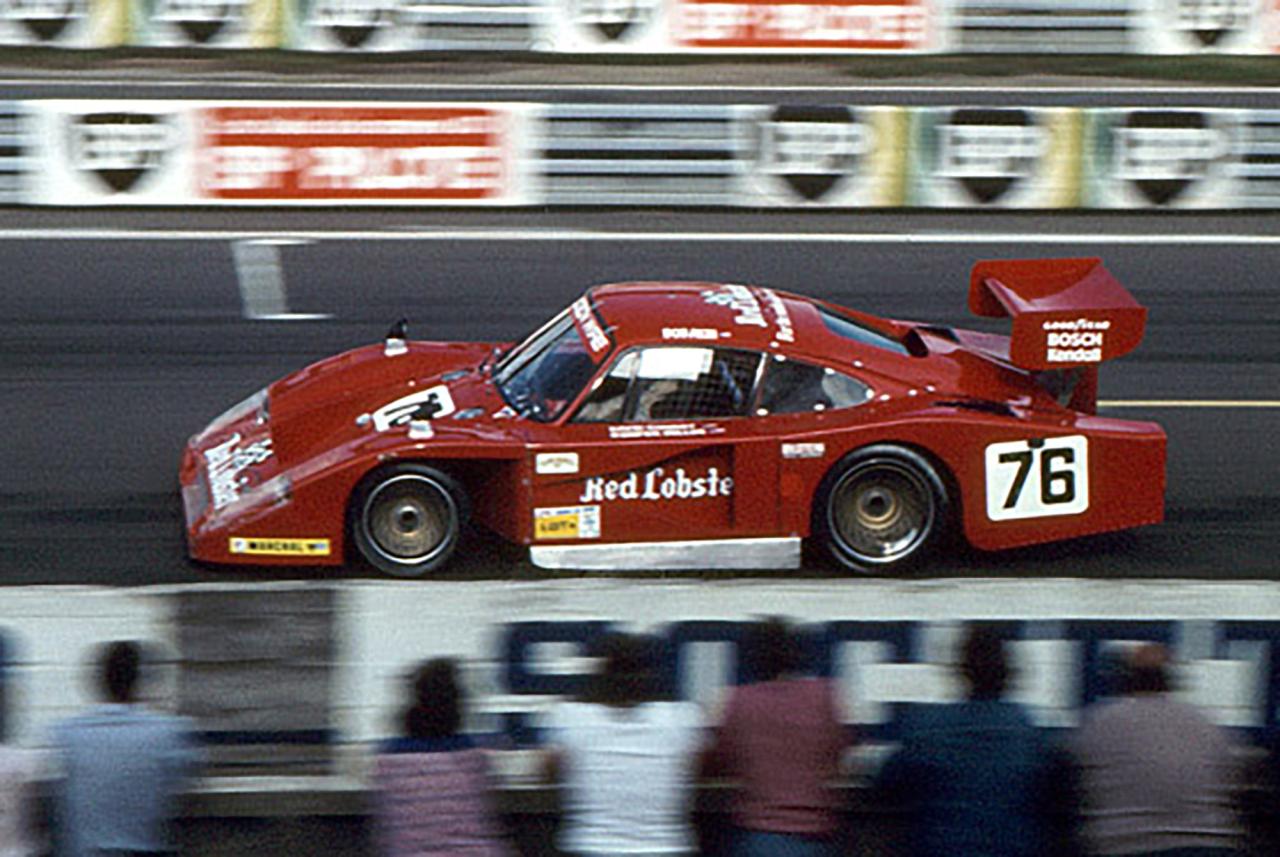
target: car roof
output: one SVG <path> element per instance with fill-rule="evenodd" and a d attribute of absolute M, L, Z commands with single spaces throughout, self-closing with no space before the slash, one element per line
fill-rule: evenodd
<path fill-rule="evenodd" d="M 835 311 L 860 325 L 897 341 L 906 329 L 893 322 L 785 291 L 749 285 L 695 281 L 635 281 L 600 285 L 588 291 L 593 307 L 619 346 L 657 342 L 676 344 L 739 347 L 844 362 L 887 352 L 834 333 L 823 321 L 818 308 Z"/>

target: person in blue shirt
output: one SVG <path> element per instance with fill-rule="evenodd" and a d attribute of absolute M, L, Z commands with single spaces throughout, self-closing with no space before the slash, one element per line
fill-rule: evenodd
<path fill-rule="evenodd" d="M 1064 831 L 1074 797 L 1066 754 L 1053 746 L 1030 720 L 1022 705 L 1002 700 L 1010 674 L 1002 639 L 993 625 L 973 624 L 966 630 L 958 668 L 967 688 L 966 700 L 950 704 L 917 707 L 903 724 L 903 743 L 886 761 L 874 781 L 880 797 L 907 811 L 910 825 L 908 853 L 916 857 L 1042 857 L 1074 849 Z"/>
<path fill-rule="evenodd" d="M 54 788 L 55 840 L 59 857 L 128 857 L 173 853 L 169 827 L 179 799 L 204 758 L 188 719 L 149 710 L 136 700 L 142 664 L 142 651 L 138 642 L 122 641 L 102 646 L 98 662 L 103 703 L 54 727 L 51 744 L 62 775 Z"/>

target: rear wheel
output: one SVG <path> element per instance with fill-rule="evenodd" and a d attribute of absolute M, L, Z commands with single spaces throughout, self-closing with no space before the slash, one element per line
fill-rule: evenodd
<path fill-rule="evenodd" d="M 361 483 L 353 497 L 351 526 L 353 542 L 363 558 L 376 569 L 395 576 L 418 577 L 443 565 L 457 547 L 466 513 L 465 492 L 453 479 L 435 468 L 417 464 L 402 464 L 373 473 Z"/>
<path fill-rule="evenodd" d="M 948 526 L 949 508 L 946 486 L 932 463 L 920 453 L 905 447 L 883 444 L 855 451 L 838 464 L 825 479 L 814 508 L 815 529 L 830 555 L 848 570 L 870 574 L 899 574 L 915 567 L 936 548 Z"/>

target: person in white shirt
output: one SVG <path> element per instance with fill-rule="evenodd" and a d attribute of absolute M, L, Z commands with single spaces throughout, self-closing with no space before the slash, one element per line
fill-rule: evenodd
<path fill-rule="evenodd" d="M 551 775 L 562 783 L 563 813 L 558 846 L 563 853 L 585 857 L 600 855 L 664 855 L 694 853 L 698 845 L 689 818 L 693 782 L 703 741 L 703 718 L 696 704 L 661 700 L 656 678 L 654 642 L 641 637 L 620 634 L 608 636 L 602 646 L 602 668 L 581 700 L 559 703 L 544 721 L 550 744 Z"/>

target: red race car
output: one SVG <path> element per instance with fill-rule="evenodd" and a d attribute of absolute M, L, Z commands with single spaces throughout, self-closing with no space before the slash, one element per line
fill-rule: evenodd
<path fill-rule="evenodd" d="M 615 569 L 795 568 L 803 538 L 815 539 L 841 565 L 857 572 L 894 573 L 919 564 L 953 532 L 985 551 L 1034 544 L 1158 522 L 1163 515 L 1166 436 L 1158 425 L 1096 416 L 1098 365 L 1131 351 L 1143 337 L 1146 312 L 1096 259 L 984 261 L 972 270 L 969 303 L 976 315 L 1012 317 L 1012 336 L 879 318 L 781 291 L 736 284 L 640 281 L 594 287 L 520 344 L 416 342 L 396 326 L 384 342 L 329 358 L 274 383 L 221 416 L 188 442 L 180 473 L 191 556 L 212 563 L 340 564 L 354 557 L 392 575 L 420 576 L 446 563 L 472 521 L 531 550 L 531 561 L 546 568 Z"/>

